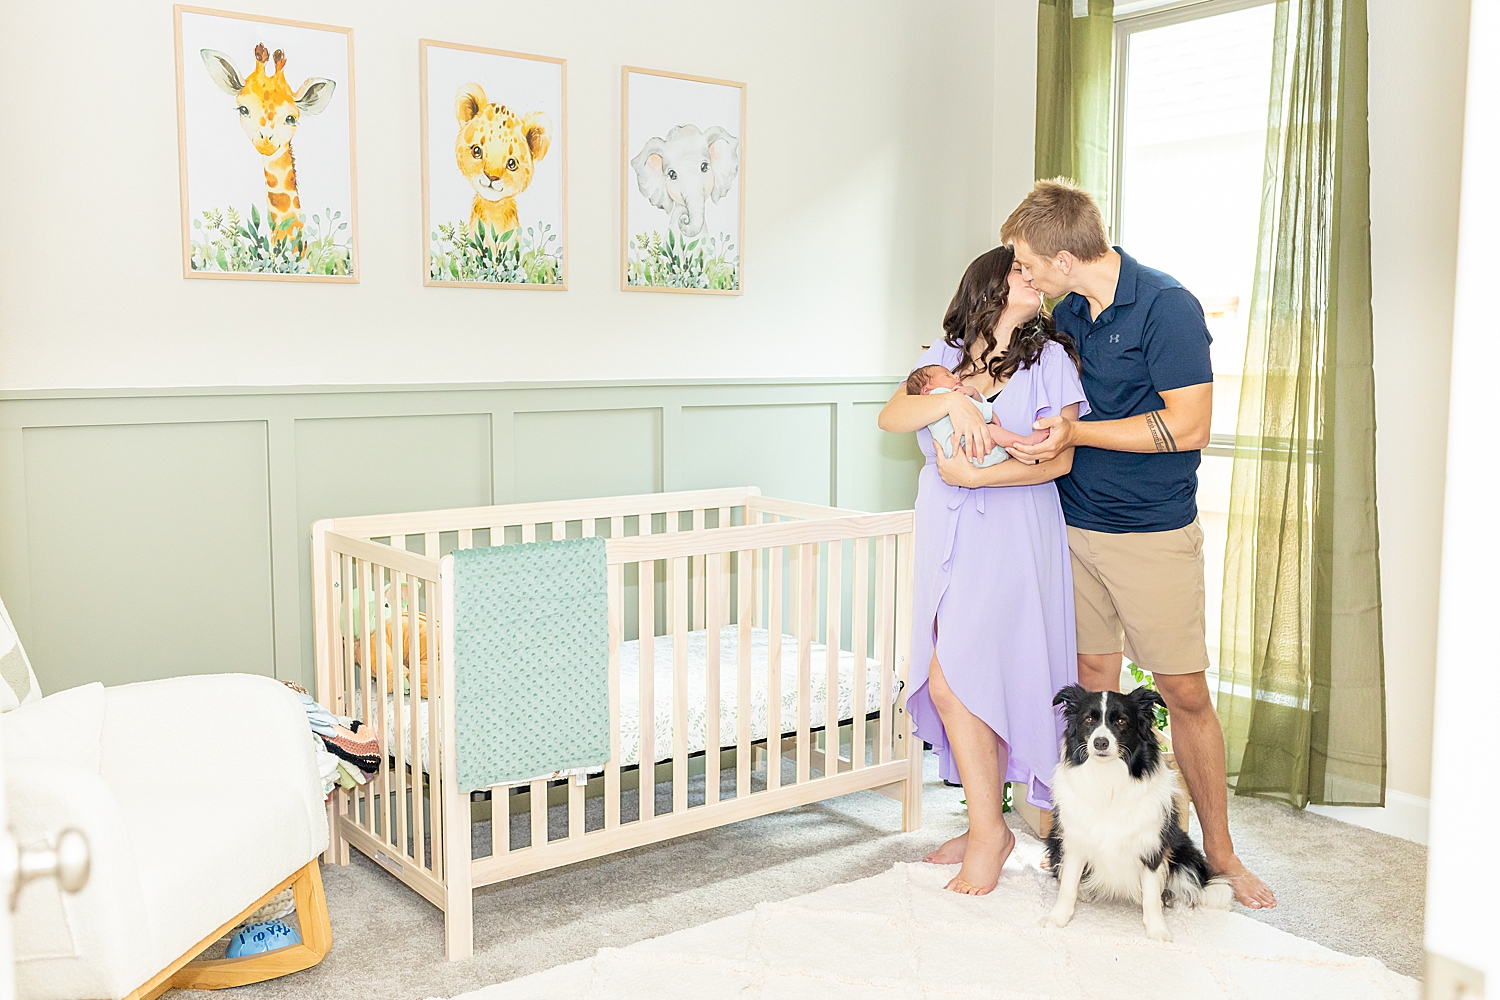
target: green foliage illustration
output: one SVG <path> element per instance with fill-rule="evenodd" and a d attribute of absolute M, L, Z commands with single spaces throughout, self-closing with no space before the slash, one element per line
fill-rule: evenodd
<path fill-rule="evenodd" d="M 542 224 L 540 228 L 512 229 L 501 233 L 493 225 L 481 223 L 479 234 L 473 233 L 462 223 L 442 223 L 432 234 L 430 278 L 435 281 L 449 281 L 542 284 L 560 284 L 562 280 L 561 248 L 550 224 Z"/>
<path fill-rule="evenodd" d="M 191 266 L 194 271 L 280 274 L 347 275 L 352 273 L 353 249 L 347 221 L 341 221 L 341 211 L 326 210 L 305 222 L 300 240 L 287 237 L 293 221 L 290 217 L 273 229 L 269 213 L 263 217 L 257 206 L 252 203 L 247 218 L 234 207 L 206 209 L 192 221 Z"/>
<path fill-rule="evenodd" d="M 736 247 L 726 234 L 704 241 L 701 237 L 685 243 L 669 230 L 664 238 L 659 231 L 638 233 L 628 246 L 627 277 L 629 285 L 714 290 L 734 290 L 739 288 L 739 261 Z"/>

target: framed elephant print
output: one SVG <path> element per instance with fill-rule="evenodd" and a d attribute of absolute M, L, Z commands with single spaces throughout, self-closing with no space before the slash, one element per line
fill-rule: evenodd
<path fill-rule="evenodd" d="M 355 282 L 359 272 L 354 139 L 354 73 L 351 29 L 179 5 L 174 7 L 183 265 L 185 277 L 231 278 Z"/>
<path fill-rule="evenodd" d="M 566 181 L 566 65 L 565 60 L 423 39 L 419 42 L 424 258 L 424 283 L 431 286 L 566 289 L 567 272 Z"/>
<path fill-rule="evenodd" d="M 622 83 L 623 104 L 622 285 L 623 289 L 740 295 L 743 281 L 745 84 L 625 66 Z"/>

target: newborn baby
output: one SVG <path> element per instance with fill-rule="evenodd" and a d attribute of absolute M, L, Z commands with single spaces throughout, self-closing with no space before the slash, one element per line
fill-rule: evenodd
<path fill-rule="evenodd" d="M 965 385 L 944 366 L 933 364 L 914 370 L 905 383 L 907 394 L 937 394 L 957 391 L 968 396 L 981 413 L 986 422 L 989 434 L 996 447 L 983 459 L 971 459 L 972 465 L 982 468 L 992 466 L 1009 458 L 1005 448 L 1017 444 L 1036 444 L 1050 435 L 1048 430 L 1038 431 L 1027 437 L 1023 437 L 1007 430 L 995 420 L 990 402 L 985 400 L 977 390 Z M 951 419 L 946 415 L 928 425 L 936 443 L 941 447 L 945 456 L 952 458 L 951 438 L 955 431 Z"/>

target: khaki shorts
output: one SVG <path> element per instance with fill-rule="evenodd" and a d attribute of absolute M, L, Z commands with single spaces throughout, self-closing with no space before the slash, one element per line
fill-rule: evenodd
<path fill-rule="evenodd" d="M 1084 655 L 1121 653 L 1144 670 L 1169 675 L 1189 674 L 1207 670 L 1203 533 L 1196 520 L 1188 526 L 1170 531 L 1113 534 L 1067 526 L 1074 586 L 1078 653 Z"/>

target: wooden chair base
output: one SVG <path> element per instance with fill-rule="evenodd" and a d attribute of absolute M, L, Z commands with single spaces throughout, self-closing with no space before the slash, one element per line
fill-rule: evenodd
<path fill-rule="evenodd" d="M 235 987 L 265 981 L 309 968 L 319 963 L 331 949 L 332 934 L 318 860 L 314 859 L 267 893 L 236 917 L 224 925 L 128 996 L 124 1000 L 154 1000 L 169 989 L 211 990 Z M 293 890 L 302 943 L 251 956 L 195 961 L 196 957 L 290 885 Z"/>

